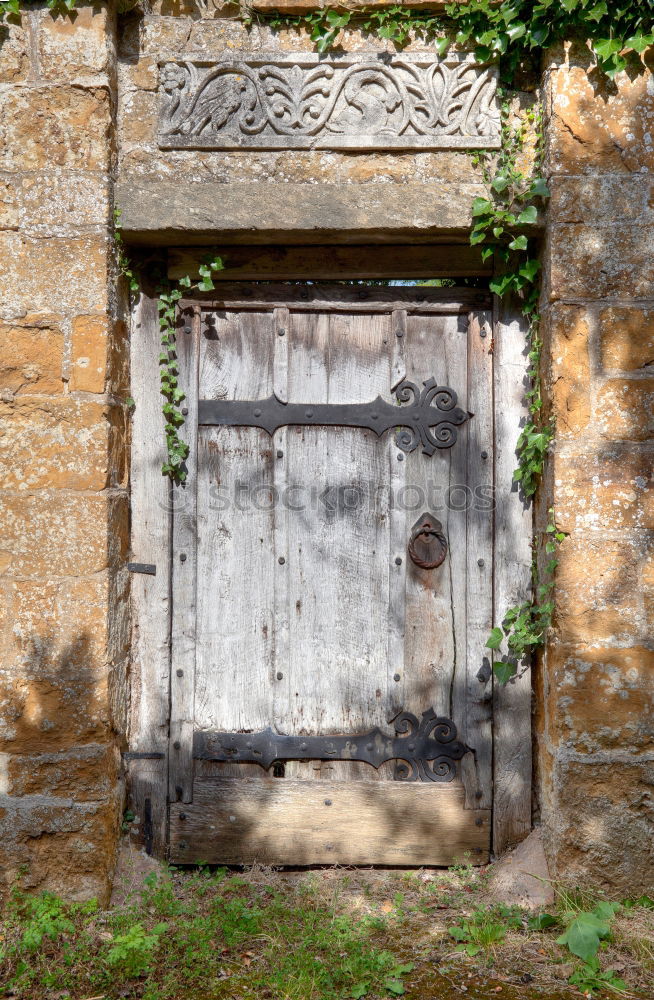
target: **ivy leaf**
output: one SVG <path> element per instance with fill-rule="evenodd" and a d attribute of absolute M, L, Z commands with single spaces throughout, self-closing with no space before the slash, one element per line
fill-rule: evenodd
<path fill-rule="evenodd" d="M 486 215 L 492 215 L 494 210 L 492 204 L 489 200 L 482 197 L 476 197 L 473 202 L 471 212 L 473 218 L 475 218 Z"/>
<path fill-rule="evenodd" d="M 507 189 L 510 183 L 508 178 L 505 175 L 499 174 L 496 175 L 491 184 L 491 186 L 497 193 L 501 193 Z"/>
<path fill-rule="evenodd" d="M 540 268 L 540 261 L 536 259 L 530 259 L 520 269 L 519 273 L 529 281 L 533 282 Z"/>
<path fill-rule="evenodd" d="M 519 225 L 529 225 L 533 224 L 537 221 L 538 213 L 536 207 L 532 205 L 525 207 L 516 220 Z"/>
<path fill-rule="evenodd" d="M 549 188 L 544 178 L 539 177 L 533 180 L 527 193 L 529 197 L 534 197 L 549 198 L 551 193 Z"/>
<path fill-rule="evenodd" d="M 517 672 L 517 665 L 511 661 L 501 661 L 493 664 L 493 671 L 498 682 L 502 685 L 506 685 Z"/>
<path fill-rule="evenodd" d="M 528 246 L 528 240 L 526 236 L 522 235 L 513 240 L 509 245 L 510 250 L 526 250 Z"/>
<path fill-rule="evenodd" d="M 494 627 L 491 632 L 486 642 L 486 647 L 495 650 L 499 649 L 503 640 L 503 631 L 498 627 Z"/>

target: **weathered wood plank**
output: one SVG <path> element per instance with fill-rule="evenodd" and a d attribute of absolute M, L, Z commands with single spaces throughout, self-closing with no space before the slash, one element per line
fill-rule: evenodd
<path fill-rule="evenodd" d="M 272 439 L 262 430 L 251 428 L 214 427 L 201 429 L 199 440 L 198 509 L 198 643 L 195 700 L 195 728 L 222 731 L 259 730 L 271 724 L 273 715 L 274 629 L 273 625 L 274 535 Z M 273 313 L 240 313 L 214 314 L 202 335 L 199 389 L 204 398 L 266 397 L 273 392 Z M 242 765 L 213 765 L 211 769 L 235 774 L 246 773 Z"/>
<path fill-rule="evenodd" d="M 513 478 L 516 461 L 515 449 L 520 427 L 527 414 L 525 405 L 526 369 L 525 321 L 518 307 L 499 303 L 496 307 L 494 340 L 495 450 L 494 616 L 497 624 L 508 608 L 527 600 L 531 592 L 531 556 L 532 514 L 530 506 L 522 500 Z M 505 686 L 494 684 L 494 778 L 493 851 L 499 854 L 526 837 L 531 828 L 532 749 L 531 744 L 531 671 Z"/>
<path fill-rule="evenodd" d="M 209 293 L 198 297 L 202 310 L 210 310 L 223 307 L 244 310 L 256 310 L 275 307 L 306 311 L 330 309 L 350 312 L 387 312 L 402 308 L 410 312 L 433 312 L 447 314 L 467 313 L 474 308 L 489 308 L 492 302 L 490 295 L 482 289 L 450 288 L 345 285 L 314 283 L 298 285 L 253 284 L 225 282 Z"/>
<path fill-rule="evenodd" d="M 175 863 L 250 864 L 306 865 L 325 864 L 450 865 L 469 856 L 472 864 L 485 864 L 489 858 L 490 811 L 464 809 L 464 790 L 460 784 L 439 785 L 417 782 L 307 781 L 292 779 L 254 782 L 250 779 L 224 778 L 196 781 L 192 806 L 171 805 L 171 860 Z"/>
<path fill-rule="evenodd" d="M 196 307 L 181 309 L 184 325 L 177 330 L 177 354 L 179 373 L 179 385 L 185 393 L 184 407 L 188 412 L 179 436 L 189 444 L 190 449 L 187 461 L 187 477 L 185 483 L 173 487 L 173 514 L 171 567 L 173 600 L 171 618 L 171 676 L 170 685 L 171 701 L 169 767 L 169 796 L 171 800 L 191 801 L 193 781 L 193 741 L 196 641 L 197 516 L 197 390 L 200 326 L 200 310 Z"/>
<path fill-rule="evenodd" d="M 227 247 L 222 254 L 225 270 L 217 273 L 213 279 L 218 281 L 251 280 L 313 280 L 319 274 L 322 281 L 341 279 L 427 279 L 435 277 L 454 278 L 492 275 L 492 261 L 483 262 L 477 248 L 464 244 L 447 245 L 331 246 L 279 246 Z M 206 248 L 171 248 L 168 252 L 168 277 L 178 279 L 187 275 L 193 278 L 199 278 L 199 267 L 208 254 Z"/>
<path fill-rule="evenodd" d="M 465 564 L 465 512 L 451 509 L 448 501 L 450 486 L 462 481 L 460 473 L 465 467 L 467 436 L 464 428 L 453 448 L 437 453 L 427 460 L 418 450 L 406 457 L 407 483 L 413 492 L 407 493 L 404 512 L 406 546 L 415 523 L 422 514 L 429 512 L 441 521 L 448 544 L 448 553 L 444 562 L 434 570 L 425 570 L 409 562 L 407 570 L 406 666 L 407 676 L 407 706 L 414 711 L 431 707 L 440 715 L 453 719 L 453 689 L 457 672 L 465 661 L 465 576 L 462 570 Z M 407 365 L 418 383 L 432 373 L 440 384 L 450 385 L 459 395 L 459 405 L 466 407 L 466 338 L 467 318 L 455 315 L 446 317 L 417 315 L 408 319 L 406 351 Z"/>
<path fill-rule="evenodd" d="M 130 366 L 131 394 L 135 402 L 132 421 L 130 481 L 131 485 L 131 561 L 156 564 L 156 575 L 133 574 L 131 580 L 132 628 L 128 749 L 133 752 L 163 753 L 162 760 L 130 760 L 126 766 L 130 807 L 136 816 L 131 831 L 138 829 L 140 842 L 153 854 L 163 858 L 167 842 L 167 792 L 170 648 L 170 612 L 169 599 L 170 577 L 170 483 L 160 473 L 165 454 L 161 401 L 156 377 L 160 344 L 157 303 L 153 295 L 142 292 L 132 315 Z"/>
<path fill-rule="evenodd" d="M 468 425 L 467 471 L 466 478 L 467 495 L 466 542 L 467 555 L 466 578 L 466 662 L 464 707 L 466 719 L 464 741 L 475 750 L 474 756 L 468 754 L 462 763 L 467 807 L 491 808 L 492 804 L 492 673 L 490 653 L 484 645 L 492 627 L 493 599 L 493 531 L 492 486 L 493 454 L 493 382 L 492 313 L 475 313 L 470 316 L 468 332 L 468 409 L 475 414 Z"/>

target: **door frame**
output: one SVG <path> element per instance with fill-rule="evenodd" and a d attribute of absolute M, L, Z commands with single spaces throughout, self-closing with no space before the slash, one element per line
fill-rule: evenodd
<path fill-rule="evenodd" d="M 155 290 L 145 283 L 133 311 L 131 331 L 131 392 L 134 402 L 130 471 L 131 489 L 131 566 L 141 567 L 131 575 L 132 637 L 131 702 L 127 751 L 124 756 L 128 780 L 130 809 L 136 816 L 132 829 L 135 839 L 156 857 L 168 856 L 168 810 L 172 579 L 171 543 L 172 509 L 181 500 L 160 470 L 165 457 L 163 433 L 153 433 L 162 423 L 158 378 L 160 338 Z M 517 306 L 493 300 L 493 328 L 488 348 L 494 355 L 494 408 L 495 412 L 494 469 L 495 508 L 493 554 L 494 576 L 494 622 L 511 606 L 528 598 L 531 589 L 532 510 L 522 499 L 513 480 L 516 442 L 526 415 L 524 395 L 527 369 L 525 320 Z M 420 263 L 421 274 L 450 274 L 488 276 L 488 266 L 477 263 L 476 272 L 468 247 L 427 247 L 239 247 L 235 269 L 217 274 L 225 280 L 301 280 L 313 273 L 315 281 L 342 278 L 396 278 Z M 532 750 L 531 743 L 531 675 L 529 670 L 506 686 L 493 684 L 493 787 L 492 850 L 497 855 L 524 838 L 531 829 Z M 203 258 L 204 250 L 169 250 L 169 276 L 193 273 Z"/>

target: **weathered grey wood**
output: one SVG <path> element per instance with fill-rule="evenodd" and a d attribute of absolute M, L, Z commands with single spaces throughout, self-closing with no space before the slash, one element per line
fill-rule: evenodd
<path fill-rule="evenodd" d="M 406 559 L 406 514 L 399 500 L 406 486 L 407 464 L 406 457 L 397 446 L 395 434 L 390 432 L 386 441 L 389 494 L 389 520 L 390 524 L 388 562 L 389 590 L 388 619 L 387 686 L 387 718 L 390 719 L 406 708 L 411 710 L 411 698 L 407 701 L 412 675 L 407 683 L 406 656 L 407 590 L 408 570 Z M 391 316 L 390 338 L 391 344 L 391 388 L 403 380 L 406 374 L 407 320 L 406 309 L 394 310 Z"/>
<path fill-rule="evenodd" d="M 258 730 L 271 724 L 273 716 L 274 637 L 274 512 L 271 495 L 273 484 L 273 441 L 264 431 L 251 428 L 203 427 L 199 436 L 198 515 L 198 644 L 195 701 L 195 725 L 197 729 L 227 731 Z M 202 334 L 199 389 L 204 398 L 264 397 L 273 392 L 274 313 L 242 313 L 230 311 L 212 315 Z M 261 773 L 257 765 L 214 765 L 210 770 L 231 774 Z"/>
<path fill-rule="evenodd" d="M 306 502 L 302 511 L 288 510 L 288 551 L 285 564 L 289 582 L 289 640 L 287 732 L 356 732 L 386 721 L 387 646 L 384 640 L 388 610 L 388 532 L 387 499 L 383 491 L 373 491 L 370 484 L 385 483 L 385 456 L 374 434 L 345 428 L 306 427 L 288 429 L 287 484 L 303 489 Z M 390 316 L 366 316 L 325 312 L 320 314 L 292 312 L 289 321 L 289 400 L 306 402 L 357 402 L 373 398 L 380 390 L 390 399 Z M 325 762 L 319 772 L 334 778 L 342 774 L 342 764 Z M 359 765 L 362 780 L 377 780 L 380 774 Z M 307 494 L 307 486 L 314 486 L 313 495 Z"/>
<path fill-rule="evenodd" d="M 417 452 L 406 457 L 407 484 L 420 491 L 404 512 L 406 546 L 414 525 L 423 513 L 429 512 L 441 521 L 448 543 L 448 553 L 444 562 L 434 570 L 424 570 L 409 561 L 407 575 L 406 665 L 407 675 L 407 705 L 416 705 L 427 701 L 437 713 L 454 719 L 453 691 L 455 682 L 465 660 L 465 513 L 449 509 L 448 492 L 451 485 L 462 481 L 461 470 L 465 468 L 467 434 L 463 431 L 453 448 L 435 455 L 427 461 Z M 466 340 L 467 316 L 449 316 L 415 315 L 408 318 L 407 365 L 422 379 L 431 368 L 438 381 L 451 386 L 459 395 L 459 405 L 465 408 L 467 399 Z"/>
<path fill-rule="evenodd" d="M 185 308 L 180 312 L 183 323 L 177 330 L 177 354 L 180 386 L 186 394 L 184 405 L 188 412 L 184 425 L 180 428 L 180 437 L 189 444 L 190 450 L 186 463 L 187 477 L 183 484 L 173 486 L 173 514 L 171 568 L 173 599 L 171 621 L 171 701 L 169 767 L 169 795 L 171 800 L 191 801 L 193 782 L 193 741 L 196 644 L 197 508 L 197 393 L 200 323 L 200 310 L 196 307 Z M 184 332 L 184 327 L 191 325 L 191 333 Z"/>
<path fill-rule="evenodd" d="M 495 452 L 494 618 L 497 625 L 509 607 L 522 603 L 531 594 L 531 556 L 532 514 L 529 505 L 523 501 L 513 480 L 513 472 L 517 463 L 515 449 L 521 423 L 526 416 L 525 397 L 527 363 L 526 356 L 525 321 L 517 307 L 497 303 L 494 338 Z M 505 686 L 494 685 L 494 777 L 493 849 L 498 855 L 525 837 L 531 829 L 531 790 L 532 766 L 531 743 L 531 672 Z"/>
<path fill-rule="evenodd" d="M 273 645 L 273 659 L 270 680 L 273 708 L 271 724 L 283 733 L 288 718 L 289 700 L 293 695 L 289 686 L 291 682 L 288 669 L 290 636 L 290 615 L 289 570 L 287 564 L 289 549 L 289 508 L 281 501 L 288 486 L 287 476 L 289 457 L 289 427 L 281 427 L 274 434 L 272 444 L 272 477 L 274 488 L 275 506 L 273 512 L 273 607 L 274 611 L 272 641 Z M 289 313 L 287 309 L 276 309 L 273 316 L 274 362 L 273 390 L 278 399 L 287 402 L 289 398 L 289 352 L 291 342 Z M 287 765 L 286 774 L 302 773 L 304 769 Z"/>
<path fill-rule="evenodd" d="M 464 809 L 464 790 L 460 784 L 439 785 L 397 782 L 270 780 L 255 783 L 250 779 L 226 778 L 195 782 L 193 805 L 181 807 L 178 803 L 171 806 L 171 860 L 175 863 L 206 862 L 216 864 L 264 863 L 295 866 L 321 864 L 450 865 L 468 858 L 474 864 L 486 864 L 489 855 L 490 811 Z"/>
<path fill-rule="evenodd" d="M 220 251 L 226 269 L 214 275 L 214 281 L 257 280 L 311 280 L 320 274 L 321 280 L 346 279 L 429 279 L 435 276 L 457 278 L 476 276 L 491 276 L 493 261 L 483 262 L 477 248 L 464 244 L 365 246 L 326 246 L 228 247 Z M 168 250 L 168 276 L 174 281 L 187 275 L 195 279 L 199 277 L 199 268 L 207 254 L 206 248 L 187 248 L 179 247 Z"/>
<path fill-rule="evenodd" d="M 461 738 L 475 749 L 475 755 L 467 755 L 462 764 L 462 772 L 466 790 L 466 806 L 488 808 L 492 806 L 492 674 L 490 651 L 484 647 L 492 626 L 493 596 L 493 513 L 491 500 L 493 460 L 493 385 L 492 313 L 477 313 L 470 316 L 468 332 L 468 409 L 474 413 L 467 429 L 468 437 L 466 486 L 470 491 L 466 522 L 467 565 L 466 570 L 466 658 L 463 706 L 466 722 Z"/>
<path fill-rule="evenodd" d="M 132 561 L 156 564 L 156 576 L 133 574 L 131 578 L 132 627 L 128 748 L 132 752 L 163 753 L 162 760 L 131 760 L 126 764 L 129 804 L 136 817 L 131 830 L 138 830 L 139 841 L 156 855 L 163 858 L 167 843 L 167 768 L 169 709 L 170 632 L 170 523 L 169 482 L 160 474 L 165 455 L 161 402 L 156 377 L 160 344 L 157 303 L 153 296 L 144 292 L 139 297 L 132 316 L 130 350 L 131 394 L 135 402 L 132 419 L 130 479 L 131 487 L 131 524 L 130 549 Z"/>
<path fill-rule="evenodd" d="M 242 310 L 258 310 L 275 307 L 306 311 L 341 310 L 348 312 L 388 312 L 394 309 L 404 309 L 408 312 L 454 314 L 467 313 L 474 308 L 491 307 L 491 297 L 482 289 L 454 288 L 367 286 L 355 286 L 320 284 L 290 285 L 258 285 L 224 282 L 213 291 L 199 298 L 202 309 L 213 310 L 227 305 L 231 308 Z"/>

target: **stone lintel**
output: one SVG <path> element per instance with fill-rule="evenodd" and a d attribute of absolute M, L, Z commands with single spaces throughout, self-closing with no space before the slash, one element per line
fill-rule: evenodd
<path fill-rule="evenodd" d="M 123 176 L 116 185 L 116 204 L 121 210 L 122 234 L 128 242 L 182 246 L 211 244 L 218 239 L 225 244 L 315 244 L 341 242 L 350 244 L 420 242 L 466 242 L 472 225 L 471 206 L 475 197 L 487 195 L 482 184 L 412 183 L 400 185 L 381 183 L 337 185 L 273 182 L 238 183 L 191 182 Z"/>

